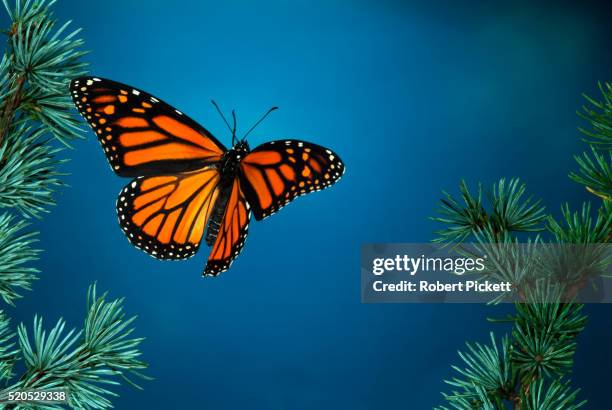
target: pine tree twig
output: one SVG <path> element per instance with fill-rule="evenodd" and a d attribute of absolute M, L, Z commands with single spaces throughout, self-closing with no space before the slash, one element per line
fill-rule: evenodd
<path fill-rule="evenodd" d="M 14 116 L 21 102 L 23 89 L 29 69 L 14 78 L 14 84 L 9 88 L 13 90 L 11 98 L 6 99 L 3 107 L 2 108 L 2 116 L 0 120 L 0 146 L 8 132 Z M 17 21 L 14 21 L 7 33 L 9 52 L 14 53 L 14 50 L 11 46 L 14 39 L 18 33 L 19 29 L 24 27 Z M 8 5 L 4 0 L 5 7 L 9 10 Z"/>
<path fill-rule="evenodd" d="M 580 156 L 574 156 L 579 167 L 579 171 L 570 173 L 570 179 L 582 185 L 584 185 L 587 191 L 605 201 L 610 201 L 612 197 L 612 151 L 606 154 L 598 152 L 593 146 L 590 153 L 585 152 Z"/>
<path fill-rule="evenodd" d="M 477 242 L 477 249 L 488 256 L 497 279 L 510 281 L 519 289 L 521 303 L 515 303 L 516 314 L 507 320 L 513 323 L 511 335 L 503 338 L 504 354 L 500 355 L 492 333 L 493 347 L 468 344 L 468 352 L 458 353 L 465 366 L 451 366 L 460 376 L 445 382 L 456 388 L 450 394 L 442 393 L 446 401 L 453 409 L 504 409 L 510 406 L 516 410 L 567 409 L 575 410 L 584 406 L 587 401 L 577 401 L 579 389 L 571 390 L 568 382 L 560 381 L 571 372 L 577 344 L 575 339 L 585 329 L 586 319 L 581 304 L 561 302 L 573 299 L 593 276 L 598 276 L 608 268 L 609 260 L 605 247 L 599 245 L 610 241 L 612 229 L 612 203 L 605 200 L 594 216 L 590 204 L 586 203 L 577 211 L 571 211 L 568 205 L 563 205 L 561 222 L 546 214 L 538 202 L 521 199 L 525 188 L 512 180 L 508 186 L 501 179 L 487 195 L 490 206 L 486 207 L 482 199 L 482 188 L 472 195 L 463 180 L 460 185 L 462 204 L 447 193 L 442 201 L 441 216 L 433 219 L 447 225 L 437 233 L 436 243 L 453 243 L 458 252 L 465 252 L 461 243 L 471 238 Z M 543 244 L 541 236 L 529 240 L 524 248 L 517 248 L 518 241 L 517 234 L 544 230 L 548 231 L 553 243 L 569 247 L 554 248 L 548 253 L 540 251 L 534 259 L 532 253 Z M 612 184 L 612 173 L 603 172 L 596 175 L 602 183 Z M 596 162 L 583 161 L 589 168 L 596 169 L 590 164 L 601 163 L 602 155 L 593 151 Z M 533 259 L 540 261 L 532 266 L 525 262 Z"/>
<path fill-rule="evenodd" d="M 598 86 L 601 96 L 601 100 L 597 100 L 585 94 L 584 97 L 589 105 L 585 105 L 582 111 L 578 112 L 579 116 L 589 123 L 591 129 L 578 128 L 586 137 L 585 141 L 592 147 L 601 150 L 608 151 L 612 150 L 612 83 L 599 83 Z"/>
<path fill-rule="evenodd" d="M 14 306 L 15 301 L 21 297 L 19 290 L 30 290 L 30 283 L 36 279 L 37 269 L 27 266 L 33 261 L 38 259 L 39 251 L 32 248 L 32 246 L 36 241 L 34 232 L 23 232 L 28 225 L 23 221 L 15 222 L 15 218 L 7 214 L 0 215 L 0 297 L 8 304 Z"/>
<path fill-rule="evenodd" d="M 496 241 L 500 241 L 508 232 L 535 232 L 543 230 L 541 223 L 547 218 L 540 200 L 533 201 L 532 197 L 524 198 L 526 187 L 516 178 L 512 179 L 507 183 L 502 177 L 485 195 L 480 183 L 475 196 L 471 193 L 465 181 L 461 181 L 460 188 L 462 203 L 445 192 L 442 201 L 442 205 L 437 213 L 441 215 L 430 219 L 447 225 L 444 229 L 436 231 L 437 236 L 433 242 L 438 243 L 458 244 L 465 241 L 474 235 L 486 233 Z M 489 205 L 488 210 L 483 199 L 484 194 L 487 198 Z"/>
<path fill-rule="evenodd" d="M 19 350 L 15 347 L 15 343 L 13 341 L 15 334 L 10 327 L 10 320 L 3 311 L 0 311 L 0 383 L 5 383 L 13 377 L 13 367 L 19 356 Z"/>
<path fill-rule="evenodd" d="M 0 170 L 0 208 L 10 208 L 20 212 L 25 217 L 39 217 L 46 212 L 48 207 L 54 204 L 53 194 L 56 187 L 64 185 L 60 179 L 61 173 L 56 169 L 65 161 L 54 158 L 60 150 L 46 143 L 45 130 L 40 128 L 36 129 L 34 125 L 27 125 L 22 123 L 11 130 L 4 144 L 0 146 L 0 157 L 4 157 L 4 165 Z"/>
<path fill-rule="evenodd" d="M 0 145 L 1 145 L 9 129 L 14 115 L 17 108 L 18 108 L 21 101 L 21 95 L 25 81 L 25 76 L 21 75 L 16 78 L 15 85 L 15 90 L 12 97 L 6 101 L 6 104 L 3 108 L 2 113 L 2 117 L 0 121 Z"/>
<path fill-rule="evenodd" d="M 71 79 L 84 74 L 85 65 L 80 59 L 84 54 L 80 49 L 82 42 L 77 36 L 79 30 L 67 32 L 68 22 L 57 29 L 50 8 L 56 0 L 15 0 L 14 7 L 10 7 L 7 0 L 2 0 L 12 22 L 7 32 L 8 44 L 0 64 L 0 208 L 10 208 L 8 212 L 0 216 L 0 297 L 10 305 L 20 297 L 19 290 L 29 289 L 38 271 L 28 265 L 37 258 L 39 251 L 32 248 L 37 232 L 25 232 L 26 223 L 16 217 L 17 212 L 26 218 L 39 217 L 53 202 L 53 191 L 62 184 L 57 167 L 64 162 L 56 157 L 60 149 L 49 143 L 51 137 L 66 145 L 73 139 L 79 137 L 80 123 L 75 119 L 72 102 L 68 92 L 68 84 Z M 62 318 L 49 331 L 44 330 L 42 317 L 35 317 L 31 334 L 22 322 L 14 333 L 10 328 L 8 319 L 0 310 L 0 381 L 9 385 L 8 390 L 64 388 L 70 393 L 69 407 L 77 409 L 106 409 L 112 407 L 109 398 L 117 394 L 106 387 L 124 382 L 139 388 L 132 378 L 151 379 L 138 371 L 148 366 L 139 359 L 142 339 L 132 337 L 134 318 L 125 318 L 122 299 L 108 300 L 106 294 L 98 296 L 94 284 L 88 291 L 87 313 L 82 331 L 68 330 Z M 64 407 L 57 404 L 7 403 L 0 391 L 0 409 L 60 409 Z M 14 364 L 21 358 L 26 370 L 19 379 L 13 380 Z"/>
<path fill-rule="evenodd" d="M 141 354 L 139 347 L 144 338 L 131 338 L 135 317 L 126 318 L 123 309 L 123 299 L 107 300 L 107 293 L 98 296 L 95 284 L 89 287 L 87 294 L 87 311 L 82 330 L 74 330 L 66 331 L 66 323 L 61 318 L 49 332 L 44 330 L 42 318 L 35 316 L 31 340 L 28 331 L 24 324 L 20 324 L 17 331 L 21 355 L 25 361 L 26 371 L 17 382 L 6 388 L 4 392 L 31 389 L 49 390 L 61 386 L 68 390 L 70 408 L 105 409 L 113 407 L 108 397 L 117 395 L 103 386 L 119 384 L 114 378 L 119 378 L 140 389 L 125 373 L 131 374 L 143 380 L 152 380 L 147 376 L 143 375 L 138 371 L 148 366 L 138 358 Z M 15 404 L 7 404 L 6 409 L 15 408 Z M 3 397 L 0 391 L 0 402 Z"/>

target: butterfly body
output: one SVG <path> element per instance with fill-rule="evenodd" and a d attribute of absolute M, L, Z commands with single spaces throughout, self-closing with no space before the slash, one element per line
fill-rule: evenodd
<path fill-rule="evenodd" d="M 292 140 L 269 141 L 251 150 L 246 140 L 240 140 L 229 150 L 201 125 L 163 101 L 143 91 L 121 83 L 93 77 L 82 77 L 72 81 L 70 87 L 73 100 L 79 112 L 87 121 L 98 138 L 112 170 L 120 176 L 134 178 L 120 193 L 117 202 L 119 224 L 130 242 L 157 259 L 185 259 L 195 255 L 202 241 L 212 248 L 203 275 L 215 276 L 228 269 L 243 248 L 252 214 L 257 221 L 268 217 L 299 196 L 326 188 L 335 183 L 344 174 L 344 165 L 336 153 L 327 148 L 304 141 Z"/>
<path fill-rule="evenodd" d="M 219 185 L 220 192 L 211 214 L 206 233 L 205 241 L 208 246 L 212 246 L 217 238 L 222 222 L 223 216 L 226 210 L 227 204 L 231 194 L 232 184 L 235 179 L 240 177 L 240 161 L 251 151 L 247 141 L 239 141 L 234 147 L 226 152 L 222 158 L 219 167 L 221 178 Z"/>

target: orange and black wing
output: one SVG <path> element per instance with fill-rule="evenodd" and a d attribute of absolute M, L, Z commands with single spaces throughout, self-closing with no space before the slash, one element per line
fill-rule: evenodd
<path fill-rule="evenodd" d="M 226 149 L 211 133 L 194 121 L 169 105 L 145 92 L 126 85 L 109 80 L 92 77 L 80 77 L 71 82 L 70 89 L 73 100 L 79 112 L 87 121 L 98 137 L 112 169 L 120 176 L 132 177 L 183 172 L 197 169 L 220 160 Z"/>
<path fill-rule="evenodd" d="M 239 180 L 235 179 L 230 190 L 226 208 L 220 224 L 219 231 L 210 253 L 204 273 L 205 276 L 215 276 L 229 268 L 234 259 L 238 256 L 241 251 L 247 236 L 250 217 L 250 207 L 246 200 L 240 186 Z"/>
<path fill-rule="evenodd" d="M 245 156 L 241 163 L 241 186 L 252 209 L 256 220 L 261 220 L 276 212 L 285 205 L 297 197 L 313 191 L 324 189 L 339 180 L 345 170 L 344 165 L 337 154 L 326 148 L 318 145 L 306 142 L 293 140 L 282 140 L 269 142 L 261 145 Z"/>
<path fill-rule="evenodd" d="M 117 208 L 120 225 L 131 243 L 156 258 L 161 259 L 184 259 L 193 256 L 198 249 L 209 218 L 219 192 L 218 184 L 220 177 L 216 168 L 210 167 L 203 170 L 175 175 L 167 175 L 137 178 L 122 190 L 117 201 Z"/>

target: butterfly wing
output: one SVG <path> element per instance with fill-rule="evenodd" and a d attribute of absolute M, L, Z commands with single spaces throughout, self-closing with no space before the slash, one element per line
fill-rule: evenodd
<path fill-rule="evenodd" d="M 193 256 L 198 249 L 208 220 L 219 192 L 218 184 L 220 177 L 216 168 L 210 167 L 204 170 L 176 175 L 168 175 L 137 178 L 122 190 L 117 201 L 117 210 L 121 227 L 132 244 L 158 259 L 184 259 Z"/>
<path fill-rule="evenodd" d="M 81 77 L 72 81 L 70 87 L 72 98 L 79 112 L 87 121 L 98 137 L 112 169 L 120 176 L 132 177 L 183 172 L 200 168 L 204 165 L 219 161 L 226 149 L 211 133 L 194 121 L 169 105 L 145 92 L 126 85 L 109 80 L 92 77 Z"/>
<path fill-rule="evenodd" d="M 204 273 L 205 276 L 215 276 L 229 268 L 234 259 L 238 256 L 241 251 L 247 236 L 250 217 L 251 213 L 250 208 L 243 193 L 238 179 L 235 179 L 232 184 L 227 205 L 221 223 L 217 237 L 212 247 Z"/>
<path fill-rule="evenodd" d="M 344 172 L 344 165 L 336 153 L 326 148 L 315 144 L 302 141 L 290 140 L 268 142 L 259 146 L 244 157 L 241 163 L 241 185 L 248 201 L 252 208 L 256 220 L 261 220 L 276 212 L 285 205 L 301 195 L 328 187 L 340 179 Z"/>

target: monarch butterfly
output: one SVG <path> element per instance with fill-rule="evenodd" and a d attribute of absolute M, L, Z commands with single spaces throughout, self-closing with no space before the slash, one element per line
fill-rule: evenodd
<path fill-rule="evenodd" d="M 236 117 L 231 128 L 217 105 L 213 102 L 232 134 L 232 148 L 228 150 L 206 129 L 176 109 L 144 91 L 114 81 L 92 77 L 81 77 L 71 81 L 70 90 L 75 106 L 97 135 L 112 169 L 118 176 L 135 178 L 120 192 L 117 202 L 119 224 L 130 242 L 157 259 L 185 259 L 195 255 L 203 238 L 212 247 L 203 275 L 214 276 L 227 270 L 243 248 L 252 212 L 258 221 L 268 217 L 299 196 L 329 187 L 343 175 L 345 168 L 337 154 L 324 147 L 304 141 L 290 140 L 270 141 L 250 150 L 246 137 L 275 107 L 271 109 L 240 139 L 236 137 Z"/>

